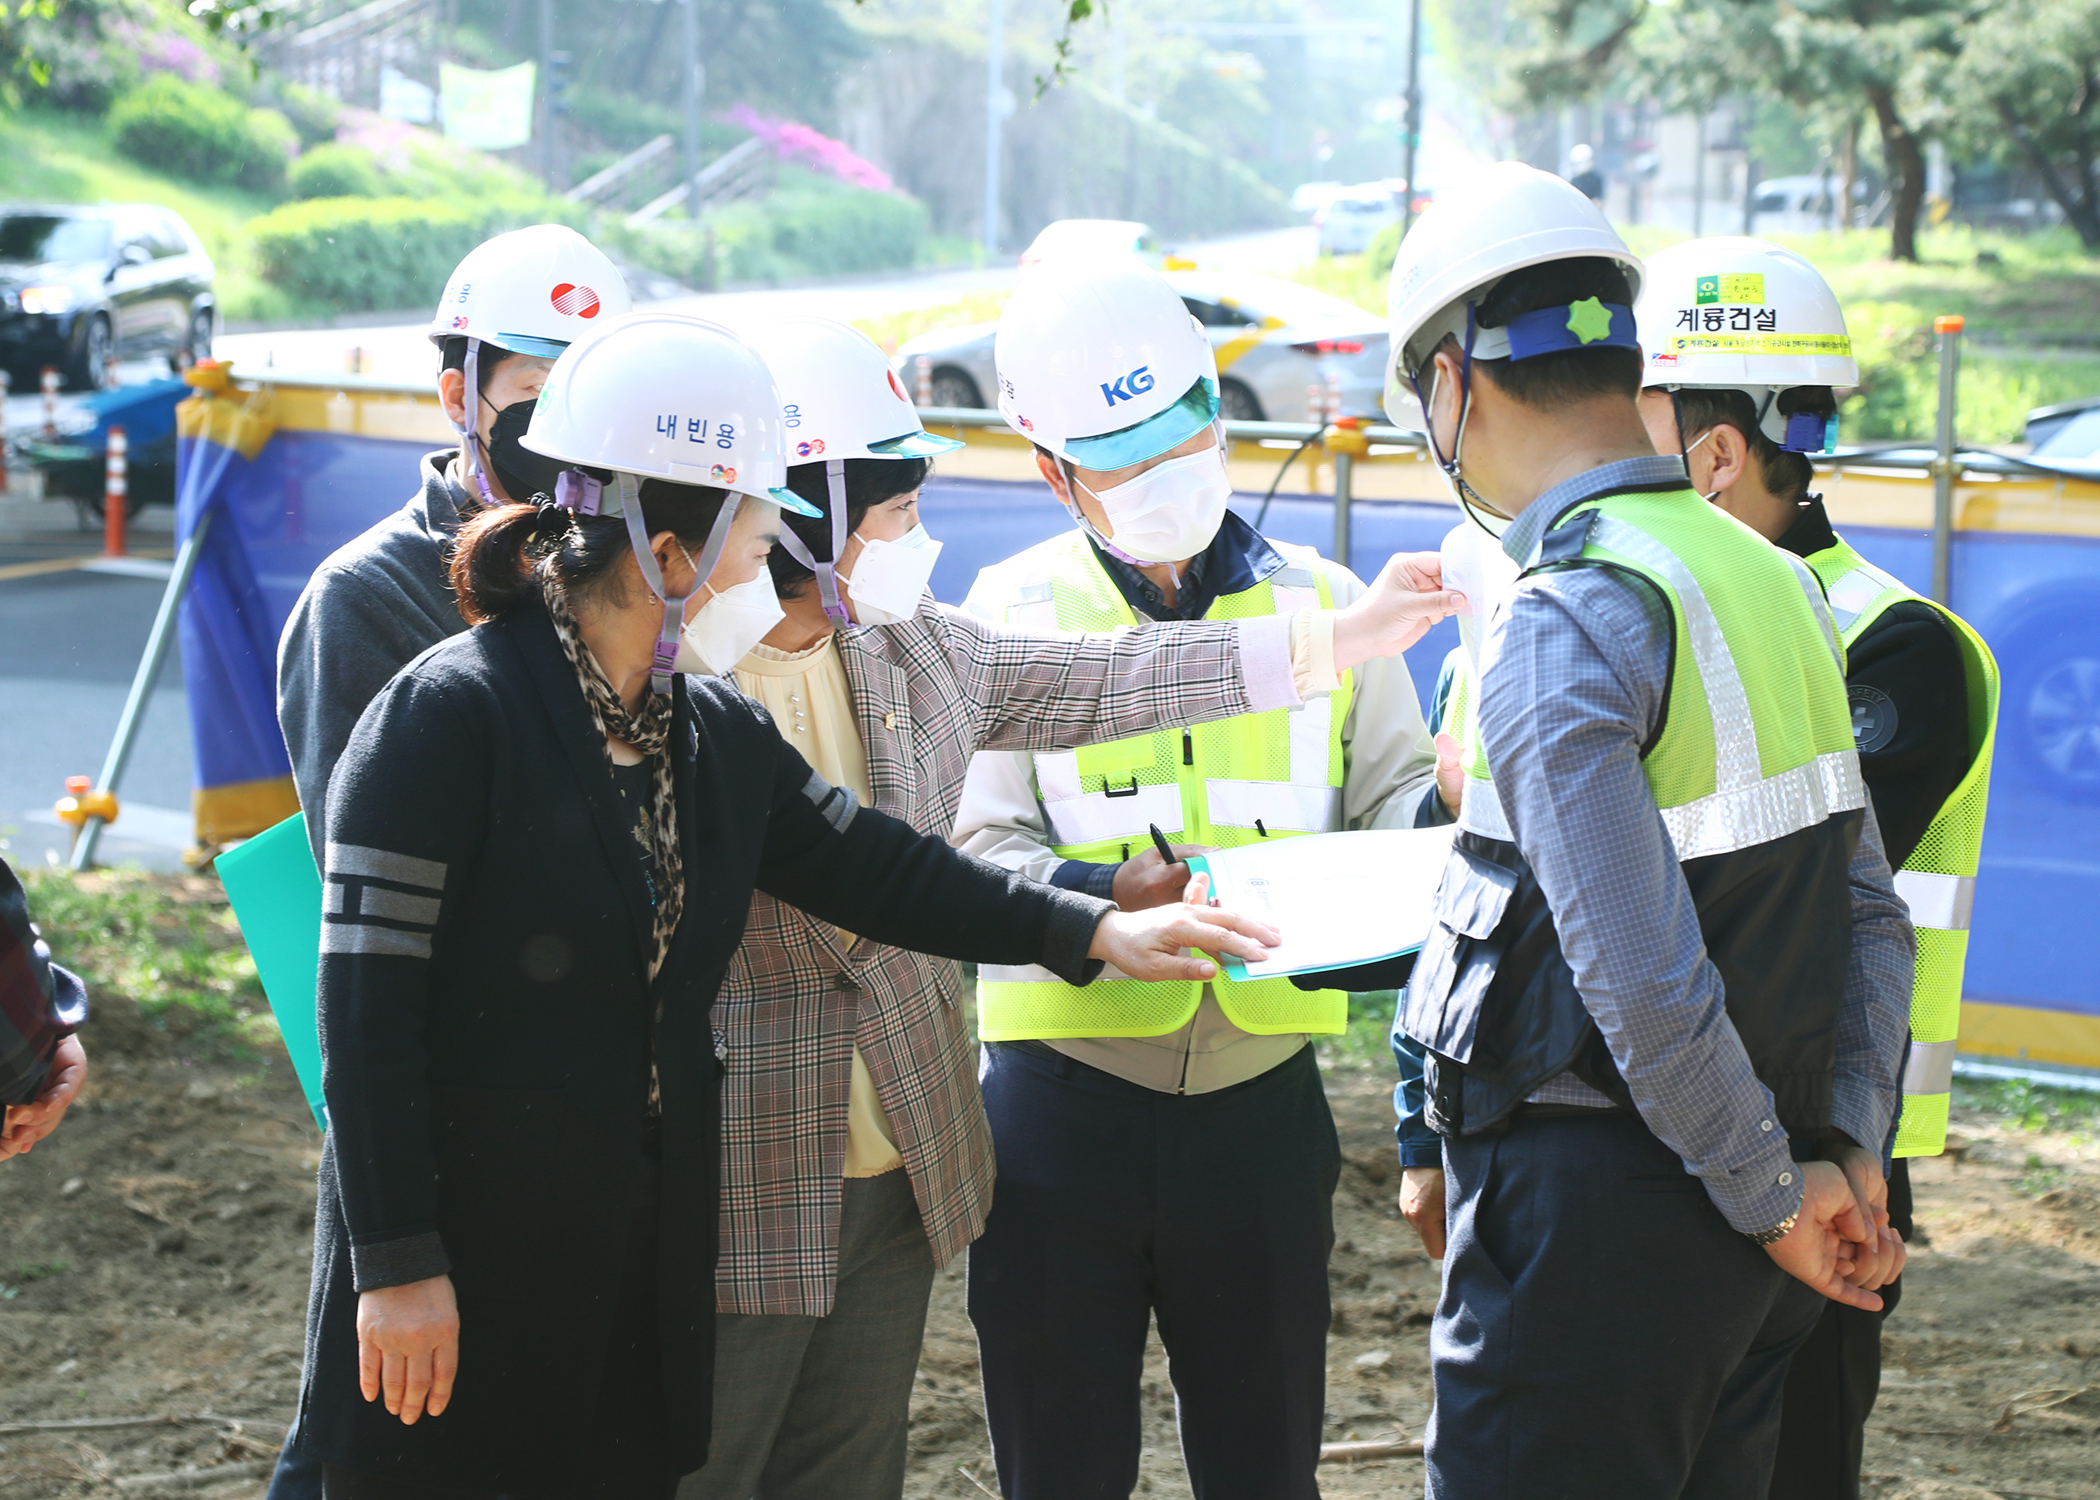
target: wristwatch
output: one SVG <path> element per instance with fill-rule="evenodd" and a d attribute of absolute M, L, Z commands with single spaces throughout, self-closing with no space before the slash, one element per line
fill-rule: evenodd
<path fill-rule="evenodd" d="M 1762 1247 L 1767 1247 L 1785 1238 L 1796 1225 L 1799 1215 L 1798 1210 L 1777 1225 L 1764 1231 L 1746 1232 L 1745 1237 L 1755 1245 Z"/>

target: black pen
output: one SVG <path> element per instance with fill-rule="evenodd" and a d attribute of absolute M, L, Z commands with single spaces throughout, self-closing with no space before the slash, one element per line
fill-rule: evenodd
<path fill-rule="evenodd" d="M 1156 823 L 1148 824 L 1148 829 L 1153 842 L 1163 861 L 1170 865 L 1181 861 L 1173 851 L 1168 841 Z"/>

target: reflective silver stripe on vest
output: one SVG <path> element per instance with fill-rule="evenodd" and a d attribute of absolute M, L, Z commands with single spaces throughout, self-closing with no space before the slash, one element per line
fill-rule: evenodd
<path fill-rule="evenodd" d="M 1824 754 L 1811 762 L 1730 792 L 1718 792 L 1679 807 L 1660 810 L 1680 862 L 1766 843 L 1820 823 L 1837 812 L 1864 807 L 1865 791 L 1855 752 L 1846 750 Z"/>
<path fill-rule="evenodd" d="M 1515 841 L 1492 780 L 1481 780 L 1468 774 L 1462 789 L 1461 809 L 1457 821 L 1461 830 L 1508 842 Z"/>
<path fill-rule="evenodd" d="M 1207 779 L 1204 786 L 1210 823 L 1215 826 L 1255 829 L 1258 820 L 1267 832 L 1325 833 L 1340 829 L 1341 790 L 1325 786 L 1266 781 Z"/>
<path fill-rule="evenodd" d="M 1883 593 L 1900 584 L 1877 570 L 1856 566 L 1837 580 L 1828 591 L 1829 606 L 1836 617 L 1840 633 L 1849 630 L 1856 619 Z"/>
<path fill-rule="evenodd" d="M 1946 1094 L 1950 1092 L 1957 1045 L 1956 1039 L 1935 1043 L 1910 1043 L 1902 1084 L 1902 1092 L 1907 1095 L 1925 1095 Z"/>
<path fill-rule="evenodd" d="M 1169 836 L 1184 831 L 1180 790 L 1177 784 L 1138 786 L 1134 793 L 1110 797 L 1099 792 L 1055 800 L 1045 797 L 1044 804 L 1050 844 L 1059 847 L 1072 847 L 1118 839 L 1142 842 L 1149 838 L 1148 825 L 1156 824 Z"/>
<path fill-rule="evenodd" d="M 1966 932 L 1971 924 L 1975 878 L 1907 870 L 1894 872 L 1894 889 L 1908 907 L 1914 927 Z"/>
<path fill-rule="evenodd" d="M 1329 780 L 1332 718 L 1332 697 L 1323 695 L 1308 700 L 1300 707 L 1287 713 L 1290 781 L 1302 787 L 1326 786 Z"/>
<path fill-rule="evenodd" d="M 1716 791 L 1708 796 L 1662 812 L 1680 862 L 1769 842 L 1824 820 L 1834 812 L 1864 807 L 1865 792 L 1854 750 L 1834 752 L 1768 778 L 1762 775 L 1755 726 L 1746 691 L 1723 632 L 1695 576 L 1673 552 L 1640 529 L 1614 516 L 1598 515 L 1589 537 L 1598 546 L 1632 559 L 1661 577 L 1676 595 L 1707 704 L 1715 746 Z"/>

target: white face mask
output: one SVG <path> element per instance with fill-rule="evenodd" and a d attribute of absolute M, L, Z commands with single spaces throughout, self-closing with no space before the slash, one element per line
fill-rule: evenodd
<path fill-rule="evenodd" d="M 1100 502 L 1113 533 L 1105 540 L 1111 549 L 1148 563 L 1178 563 L 1200 554 L 1216 536 L 1232 491 L 1222 448 L 1215 447 L 1164 462 L 1121 484 L 1099 491 L 1087 490 Z"/>
<path fill-rule="evenodd" d="M 762 567 L 754 579 L 717 593 L 708 584 L 712 597 L 682 626 L 674 666 L 677 672 L 722 675 L 729 673 L 784 618 L 769 570 Z"/>
<path fill-rule="evenodd" d="M 911 618 L 917 611 L 943 544 L 932 540 L 922 524 L 917 524 L 903 537 L 895 540 L 862 538 L 864 548 L 852 566 L 852 574 L 844 577 L 845 589 L 856 623 L 865 626 L 889 625 Z"/>

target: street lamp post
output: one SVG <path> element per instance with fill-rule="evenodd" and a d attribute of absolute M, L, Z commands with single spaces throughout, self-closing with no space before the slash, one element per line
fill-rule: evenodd
<path fill-rule="evenodd" d="M 984 181 L 983 246 L 987 259 L 997 256 L 999 243 L 1000 148 L 1005 95 L 1003 80 L 1003 0 L 990 0 L 988 43 L 986 115 L 986 148 Z"/>
<path fill-rule="evenodd" d="M 685 202 L 687 218 L 698 221 L 701 212 L 696 184 L 701 168 L 701 115 L 703 80 L 699 33 L 698 0 L 682 0 L 684 37 L 683 124 L 683 156 L 687 196 Z"/>
<path fill-rule="evenodd" d="M 1419 69 L 1422 0 L 1412 0 L 1410 14 L 1406 108 L 1405 170 L 1406 185 L 1403 207 L 1403 235 L 1411 228 L 1414 203 L 1418 196 L 1417 175 L 1422 113 Z"/>
<path fill-rule="evenodd" d="M 543 181 L 550 192 L 554 189 L 555 155 L 554 137 L 557 114 L 555 96 L 555 73 L 553 62 L 554 21 L 552 0 L 539 0 L 538 9 L 539 37 L 539 69 L 542 129 L 541 148 L 541 164 Z"/>

